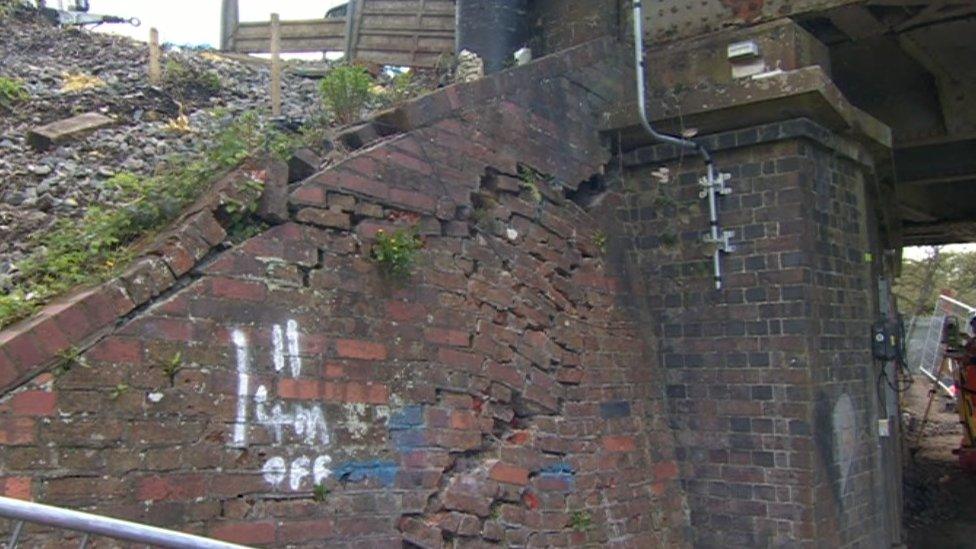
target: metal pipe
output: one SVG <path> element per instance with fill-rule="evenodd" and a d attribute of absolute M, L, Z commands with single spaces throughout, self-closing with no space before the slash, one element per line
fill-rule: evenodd
<path fill-rule="evenodd" d="M 644 27 L 643 22 L 643 8 L 641 0 L 635 0 L 633 6 L 634 26 L 635 62 L 637 86 L 637 100 L 641 123 L 643 127 L 652 138 L 659 142 L 673 145 L 681 148 L 694 150 L 701 156 L 707 167 L 710 232 L 711 241 L 717 247 L 713 255 L 714 277 L 716 289 L 722 289 L 721 253 L 724 236 L 719 226 L 718 220 L 717 187 L 719 183 L 712 157 L 706 148 L 692 140 L 661 133 L 654 129 L 650 122 L 647 111 L 645 81 L 647 64 L 643 38 Z"/>
<path fill-rule="evenodd" d="M 244 546 L 228 543 L 192 535 L 71 510 L 14 499 L 0 497 L 0 517 L 82 532 L 137 543 L 145 543 L 160 547 L 176 549 L 245 549 Z"/>
<path fill-rule="evenodd" d="M 645 83 L 646 61 L 646 55 L 644 51 L 643 32 L 643 9 L 641 0 L 635 0 L 633 7 L 634 15 L 635 63 L 637 74 L 637 99 L 641 122 L 645 130 L 657 141 L 696 151 L 709 166 L 713 163 L 708 151 L 699 144 L 691 140 L 661 133 L 655 130 L 651 124 L 647 112 Z"/>

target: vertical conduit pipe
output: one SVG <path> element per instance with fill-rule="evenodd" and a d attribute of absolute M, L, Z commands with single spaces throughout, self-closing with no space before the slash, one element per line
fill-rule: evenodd
<path fill-rule="evenodd" d="M 718 220 L 717 189 L 716 190 L 717 176 L 713 160 L 709 152 L 701 145 L 691 140 L 661 133 L 655 130 L 651 124 L 647 112 L 645 83 L 646 59 L 643 38 L 644 27 L 642 0 L 635 0 L 633 4 L 635 56 L 635 65 L 637 85 L 637 101 L 642 125 L 649 135 L 656 141 L 695 151 L 701 156 L 706 165 L 708 181 L 708 197 L 710 216 L 710 232 L 711 240 L 716 247 L 713 256 L 715 288 L 722 289 L 721 250 L 722 232 L 719 227 Z"/>

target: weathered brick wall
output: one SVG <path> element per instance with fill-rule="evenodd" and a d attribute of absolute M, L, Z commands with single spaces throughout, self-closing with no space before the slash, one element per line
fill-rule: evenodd
<path fill-rule="evenodd" d="M 536 39 L 532 49 L 537 53 L 548 54 L 604 36 L 620 36 L 624 7 L 628 7 L 630 3 L 623 0 L 536 0 L 531 3 L 533 21 L 536 27 Z"/>
<path fill-rule="evenodd" d="M 609 42 L 599 42 L 464 86 L 447 88 L 381 119 L 404 132 L 373 142 L 290 192 L 290 220 L 225 251 L 220 246 L 225 231 L 206 211 L 191 219 L 163 253 L 143 259 L 119 280 L 3 333 L 0 355 L 4 384 L 16 385 L 0 400 L 0 492 L 254 545 L 387 547 L 405 540 L 424 547 L 485 542 L 513 546 L 685 546 L 687 519 L 652 341 L 645 337 L 622 273 L 603 256 L 600 223 L 567 197 L 600 172 L 609 155 L 594 128 L 612 93 L 626 84 L 618 50 Z M 399 282 L 380 275 L 369 253 L 378 231 L 413 227 L 425 239 L 409 279 Z M 95 342 L 57 365 L 32 366 L 83 337 Z M 536 181 L 517 177 L 527 167 L 552 177 Z M 61 534 L 36 533 L 31 543 L 60 540 Z"/>
<path fill-rule="evenodd" d="M 867 231 L 865 187 L 870 165 L 860 148 L 810 121 L 797 120 L 706 137 L 704 142 L 716 155 L 721 170 L 731 173 L 734 194 L 720 199 L 722 227 L 736 231 L 737 252 L 724 258 L 725 288 L 719 292 L 712 287 L 710 252 L 700 241 L 707 228 L 707 206 L 698 196 L 698 178 L 705 172 L 701 162 L 661 145 L 626 155 L 621 193 L 605 202 L 605 215 L 616 215 L 623 227 L 611 247 L 641 274 L 630 278 L 655 312 L 651 322 L 659 342 L 660 360 L 666 371 L 668 399 L 696 545 L 704 547 L 733 546 L 889 546 L 881 518 L 885 505 L 879 475 L 898 473 L 880 470 L 875 429 L 876 379 L 869 352 L 869 324 L 876 316 L 870 266 Z"/>

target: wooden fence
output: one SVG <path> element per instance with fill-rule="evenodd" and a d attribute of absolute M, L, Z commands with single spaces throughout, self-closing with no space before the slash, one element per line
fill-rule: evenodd
<path fill-rule="evenodd" d="M 455 0 L 350 0 L 343 15 L 312 20 L 280 21 L 281 52 L 288 53 L 336 51 L 345 53 L 348 59 L 372 62 L 385 65 L 432 67 L 446 54 L 454 53 L 455 42 Z M 268 53 L 270 49 L 271 22 L 239 22 L 238 0 L 223 0 L 221 50 L 242 53 Z"/>

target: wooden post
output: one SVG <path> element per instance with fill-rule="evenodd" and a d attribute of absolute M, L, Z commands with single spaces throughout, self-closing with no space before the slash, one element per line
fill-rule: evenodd
<path fill-rule="evenodd" d="M 161 51 L 159 43 L 159 34 L 157 28 L 151 28 L 149 42 L 149 66 L 148 71 L 150 84 L 155 86 L 160 84 L 162 80 Z"/>
<path fill-rule="evenodd" d="M 234 39 L 239 23 L 239 0 L 223 0 L 222 5 L 221 32 L 221 38 L 220 49 L 223 51 L 231 51 L 234 47 Z"/>
<path fill-rule="evenodd" d="M 354 42 L 355 38 L 355 23 L 360 6 L 358 0 L 350 0 L 347 2 L 346 15 L 345 42 L 344 51 L 344 62 L 351 63 L 353 59 L 355 46 Z"/>
<path fill-rule="evenodd" d="M 281 116 L 282 112 L 281 83 L 281 74 L 282 70 L 280 54 L 281 48 L 280 23 L 279 14 L 273 13 L 271 16 L 271 43 L 270 47 L 271 57 L 271 92 L 272 112 L 273 116 Z"/>

